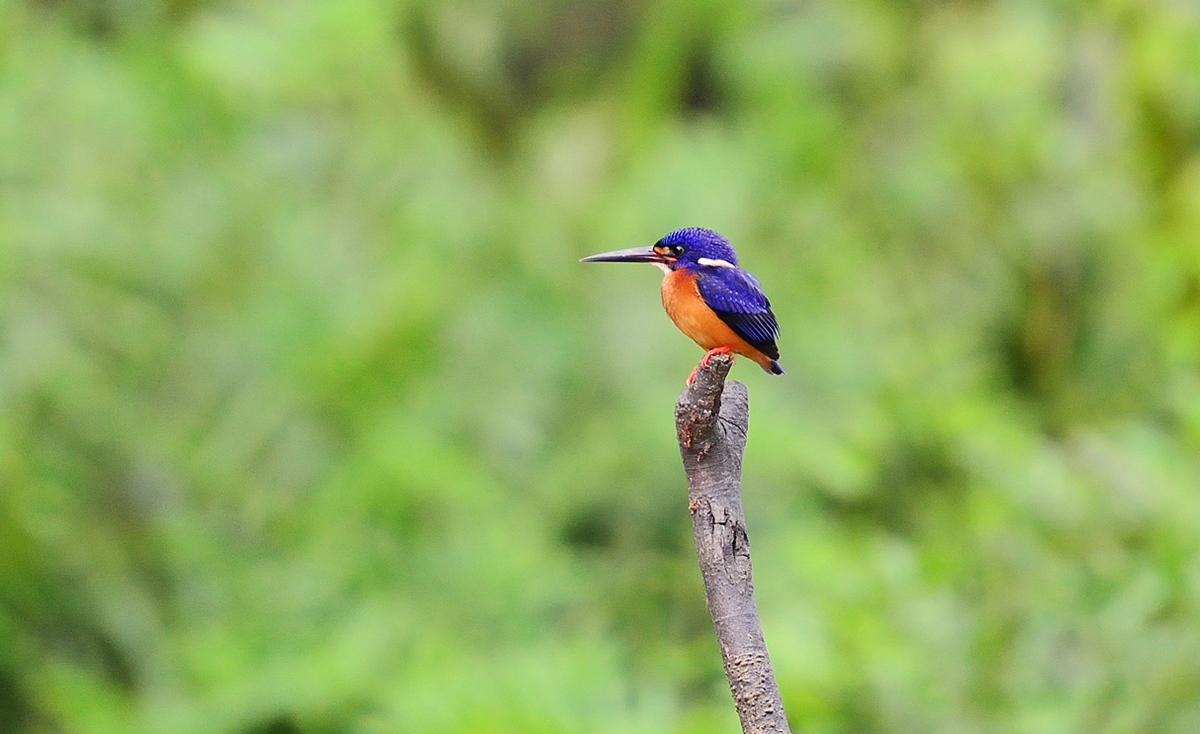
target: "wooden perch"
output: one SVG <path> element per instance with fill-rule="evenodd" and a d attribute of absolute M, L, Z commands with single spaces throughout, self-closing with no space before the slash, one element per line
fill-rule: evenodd
<path fill-rule="evenodd" d="M 790 732 L 766 646 L 754 594 L 750 553 L 741 496 L 741 471 L 749 421 L 748 394 L 744 384 L 724 381 L 734 361 L 727 355 L 716 355 L 696 373 L 695 381 L 680 395 L 675 412 L 678 439 L 688 484 L 695 542 L 709 610 L 712 617 L 733 699 L 745 734 Z"/>

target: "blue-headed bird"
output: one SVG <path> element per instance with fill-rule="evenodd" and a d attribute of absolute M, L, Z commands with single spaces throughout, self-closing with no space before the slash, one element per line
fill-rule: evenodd
<path fill-rule="evenodd" d="M 683 228 L 670 233 L 651 246 L 603 253 L 584 258 L 581 262 L 627 262 L 652 263 L 663 270 L 662 299 L 667 314 L 681 331 L 707 351 L 700 364 L 705 366 L 713 355 L 735 353 L 749 357 L 770 374 L 784 374 L 777 345 L 778 325 L 769 301 L 756 278 L 738 267 L 738 257 L 728 240 L 714 231 L 701 228 Z M 696 373 L 694 369 L 687 383 L 692 383 Z"/>

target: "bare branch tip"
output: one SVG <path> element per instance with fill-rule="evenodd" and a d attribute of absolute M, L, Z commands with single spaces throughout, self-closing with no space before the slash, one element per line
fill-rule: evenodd
<path fill-rule="evenodd" d="M 725 354 L 717 354 L 709 356 L 706 362 L 702 361 L 695 374 L 695 379 L 688 388 L 694 390 L 698 389 L 704 392 L 722 389 L 723 385 L 734 362 L 733 356 Z"/>

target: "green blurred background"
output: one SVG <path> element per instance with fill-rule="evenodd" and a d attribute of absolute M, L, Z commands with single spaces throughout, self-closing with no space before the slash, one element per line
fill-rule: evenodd
<path fill-rule="evenodd" d="M 790 718 L 799 732 L 1116 733 L 1200 732 L 1200 9 L 1185 0 L 886 2 L 882 0 L 309 2 L 0 0 L 0 730 L 6 734 L 331 734 L 337 732 L 736 732 L 695 564 L 671 406 L 700 353 L 663 315 L 652 267 L 579 265 L 588 253 L 650 243 L 677 226 L 709 226 L 729 235 L 776 304 L 786 376 L 773 379 L 745 360 L 733 372 L 751 388 L 752 425 L 744 485 L 766 632 Z"/>

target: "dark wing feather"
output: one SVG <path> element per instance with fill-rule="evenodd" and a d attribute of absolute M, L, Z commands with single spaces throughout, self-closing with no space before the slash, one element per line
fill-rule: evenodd
<path fill-rule="evenodd" d="M 772 359 L 779 359 L 779 353 L 776 343 L 779 332 L 778 325 L 767 298 L 756 278 L 742 269 L 707 267 L 697 271 L 696 281 L 699 293 L 707 305 L 736 333 L 757 349 Z"/>

